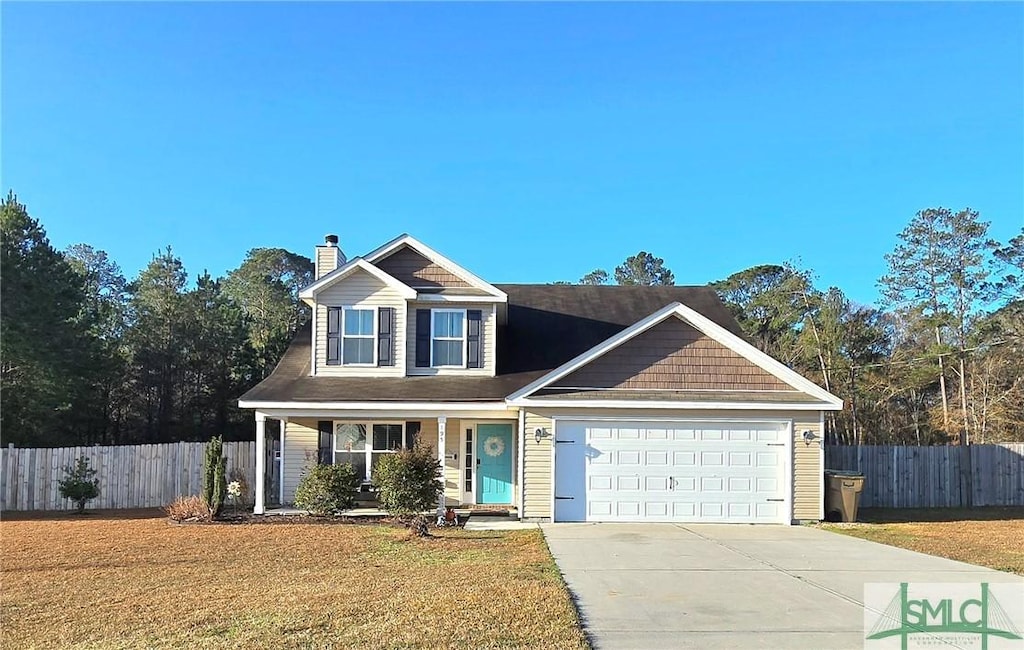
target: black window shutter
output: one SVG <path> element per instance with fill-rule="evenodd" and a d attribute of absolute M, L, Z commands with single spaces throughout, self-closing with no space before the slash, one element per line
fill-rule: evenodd
<path fill-rule="evenodd" d="M 428 309 L 416 309 L 416 316 L 415 357 L 415 367 L 430 367 L 431 315 L 431 311 Z"/>
<path fill-rule="evenodd" d="M 341 361 L 340 350 L 340 335 L 341 327 L 342 309 L 335 307 L 328 307 L 327 348 L 327 365 L 339 365 Z"/>
<path fill-rule="evenodd" d="M 483 367 L 482 333 L 482 310 L 467 310 L 467 367 L 472 368 L 479 368 Z"/>
<path fill-rule="evenodd" d="M 395 366 L 394 351 L 394 324 L 395 308 L 385 307 L 378 310 L 378 366 Z"/>
<path fill-rule="evenodd" d="M 318 421 L 318 429 L 319 433 L 318 440 L 318 464 L 333 464 L 333 443 L 332 439 L 333 429 L 333 421 Z"/>
<path fill-rule="evenodd" d="M 419 433 L 421 429 L 421 422 L 416 421 L 405 422 L 406 442 L 406 447 L 412 449 L 415 445 L 418 439 Z"/>

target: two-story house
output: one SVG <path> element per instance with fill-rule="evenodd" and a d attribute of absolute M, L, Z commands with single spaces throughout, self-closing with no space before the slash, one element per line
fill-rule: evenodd
<path fill-rule="evenodd" d="M 273 373 L 239 400 L 240 407 L 255 409 L 257 442 L 256 513 L 263 513 L 266 418 L 282 419 L 280 502 L 290 503 L 303 472 L 315 463 L 351 463 L 369 485 L 380 456 L 420 441 L 434 448 L 443 467 L 447 505 L 505 505 L 528 520 L 786 523 L 822 519 L 823 412 L 843 408 L 841 400 L 750 345 L 716 294 L 707 287 L 671 287 L 490 284 L 414 238 L 405 234 L 363 256 L 347 259 L 332 235 L 315 252 L 315 280 L 299 294 L 314 312 L 308 329 L 299 333 Z"/>

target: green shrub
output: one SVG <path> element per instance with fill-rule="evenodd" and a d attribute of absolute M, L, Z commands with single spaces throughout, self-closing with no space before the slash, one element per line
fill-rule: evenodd
<path fill-rule="evenodd" d="M 215 436 L 206 444 L 203 474 L 202 497 L 209 509 L 211 518 L 216 519 L 220 516 L 227 493 L 226 466 L 227 459 L 223 452 L 223 442 L 219 436 Z"/>
<path fill-rule="evenodd" d="M 163 508 L 170 519 L 177 522 L 190 521 L 204 521 L 210 517 L 210 511 L 204 500 L 199 495 L 193 495 L 189 496 L 180 496 Z"/>
<path fill-rule="evenodd" d="M 374 483 L 377 490 L 379 503 L 382 508 L 399 517 L 411 518 L 410 526 L 419 536 L 427 533 L 426 520 L 422 513 L 436 507 L 443 491 L 441 480 L 442 470 L 440 463 L 430 446 L 417 444 L 413 449 L 404 449 L 392 454 L 383 455 L 374 469 Z"/>
<path fill-rule="evenodd" d="M 86 502 L 99 496 L 99 480 L 94 478 L 97 472 L 91 468 L 88 458 L 81 455 L 74 465 L 65 467 L 65 478 L 59 481 L 58 485 L 61 496 L 72 500 L 76 505 L 78 514 L 84 512 Z"/>
<path fill-rule="evenodd" d="M 315 516 L 325 516 L 335 512 L 350 509 L 354 506 L 356 493 L 359 483 L 352 465 L 347 464 L 316 465 L 309 469 L 300 481 L 295 494 L 295 505 Z"/>

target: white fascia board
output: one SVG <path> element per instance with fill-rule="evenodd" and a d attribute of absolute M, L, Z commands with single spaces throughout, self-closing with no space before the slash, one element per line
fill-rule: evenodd
<path fill-rule="evenodd" d="M 485 296 L 453 295 L 440 294 L 420 293 L 417 297 L 417 302 L 470 303 L 484 303 L 491 304 L 503 301 L 495 296 Z"/>
<path fill-rule="evenodd" d="M 261 411 L 278 410 L 301 411 L 320 410 L 343 411 L 355 410 L 370 411 L 397 411 L 401 412 L 416 411 L 437 412 L 442 415 L 447 411 L 463 411 L 468 412 L 500 410 L 505 411 L 511 407 L 504 401 L 483 402 L 317 402 L 238 400 L 239 408 L 259 409 Z"/>
<path fill-rule="evenodd" d="M 360 257 L 356 257 L 301 290 L 299 294 L 299 298 L 311 305 L 314 300 L 316 293 L 342 279 L 357 270 L 362 270 L 368 273 L 386 285 L 396 290 L 407 300 L 415 300 L 418 293 L 413 289 L 371 263 Z"/>
<path fill-rule="evenodd" d="M 375 263 L 403 245 L 407 245 L 443 268 L 479 289 L 486 291 L 501 302 L 507 302 L 507 295 L 495 287 L 410 235 L 404 234 L 362 257 L 371 263 Z"/>
<path fill-rule="evenodd" d="M 698 401 L 613 400 L 582 400 L 578 399 L 564 400 L 521 398 L 507 401 L 510 406 L 536 408 L 639 409 L 720 410 L 767 410 L 790 411 L 821 411 L 842 410 L 842 405 L 818 403 L 791 403 L 746 401 L 742 402 Z"/>
<path fill-rule="evenodd" d="M 678 302 L 674 302 L 643 319 L 509 396 L 510 404 L 561 378 L 668 318 L 675 316 L 687 322 L 707 336 L 735 352 L 795 388 L 824 402 L 829 406 L 827 410 L 842 410 L 843 401 L 724 328 L 690 308 Z"/>

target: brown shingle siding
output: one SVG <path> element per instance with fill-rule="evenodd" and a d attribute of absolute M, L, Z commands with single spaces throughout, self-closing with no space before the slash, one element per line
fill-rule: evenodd
<path fill-rule="evenodd" d="M 615 388 L 657 390 L 713 390 L 728 391 L 761 390 L 768 391 L 793 390 L 793 387 L 677 318 L 671 317 L 647 331 L 626 342 L 558 381 L 553 386 L 584 388 Z"/>
<path fill-rule="evenodd" d="M 385 258 L 376 262 L 376 266 L 410 287 L 452 288 L 463 287 L 471 287 L 467 282 L 426 258 L 414 250 L 408 247 L 404 247 Z"/>

